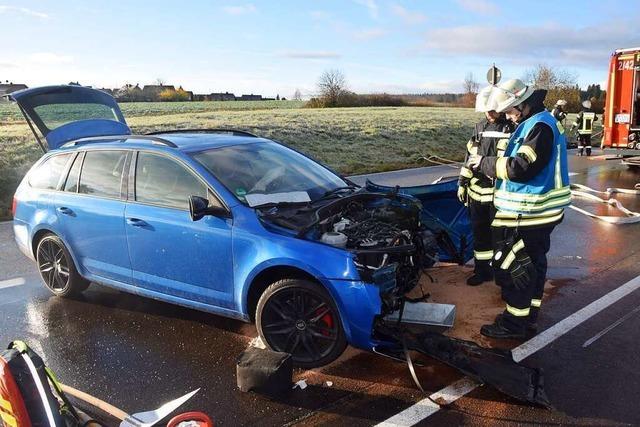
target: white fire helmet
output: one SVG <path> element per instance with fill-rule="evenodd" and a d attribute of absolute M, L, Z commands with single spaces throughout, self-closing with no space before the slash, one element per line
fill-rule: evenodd
<path fill-rule="evenodd" d="M 591 109 L 592 105 L 590 100 L 586 100 L 582 102 L 582 106 L 587 109 Z"/>
<path fill-rule="evenodd" d="M 475 107 L 475 111 L 480 112 L 487 112 L 492 111 L 496 109 L 496 105 L 493 101 L 493 97 L 492 94 L 495 89 L 495 86 L 491 85 L 485 87 L 480 90 L 476 97 Z"/>
<path fill-rule="evenodd" d="M 563 107 L 567 105 L 567 101 L 563 99 L 559 99 L 556 103 L 556 104 L 554 105 Z"/>
<path fill-rule="evenodd" d="M 492 103 L 496 106 L 495 111 L 500 112 L 505 112 L 511 108 L 519 105 L 528 99 L 535 90 L 532 86 L 528 86 L 522 81 L 518 79 L 511 79 L 499 84 L 492 92 Z"/>

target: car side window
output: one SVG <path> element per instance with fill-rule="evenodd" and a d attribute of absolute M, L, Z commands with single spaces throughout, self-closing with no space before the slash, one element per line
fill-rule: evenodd
<path fill-rule="evenodd" d="M 111 198 L 119 198 L 121 191 L 122 174 L 127 153 L 126 151 L 86 151 L 80 178 L 80 182 L 79 193 Z"/>
<path fill-rule="evenodd" d="M 28 181 L 31 187 L 38 189 L 45 189 L 54 190 L 58 188 L 58 185 L 64 171 L 67 163 L 71 157 L 72 153 L 66 153 L 64 154 L 56 155 L 47 159 L 30 174 Z"/>
<path fill-rule="evenodd" d="M 136 165 L 135 196 L 136 201 L 146 203 L 181 209 L 188 209 L 188 198 L 192 195 L 208 198 L 207 186 L 191 172 L 178 162 L 167 157 L 145 152 L 139 152 Z"/>
<path fill-rule="evenodd" d="M 64 186 L 64 191 L 67 192 L 74 192 L 74 193 L 78 191 L 78 181 L 80 173 L 80 169 L 82 164 L 83 153 L 79 153 L 74 162 L 70 170 Z"/>

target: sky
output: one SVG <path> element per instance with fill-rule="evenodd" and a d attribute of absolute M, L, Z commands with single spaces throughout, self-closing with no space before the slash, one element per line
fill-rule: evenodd
<path fill-rule="evenodd" d="M 640 0 L 616 0 L 598 1 L 574 0 L 501 2 L 492 0 L 413 1 L 405 0 L 336 0 L 166 1 L 160 0 L 102 1 L 78 0 L 18 1 L 0 0 L 0 79 L 34 86 L 75 82 L 96 87 L 120 87 L 126 83 L 153 84 L 157 79 L 198 93 L 225 92 L 291 97 L 297 88 L 307 97 L 315 94 L 319 76 L 326 69 L 340 69 L 345 75 L 350 89 L 359 93 L 424 93 L 461 92 L 464 76 L 470 72 L 484 85 L 486 70 L 495 62 L 505 78 L 522 77 L 527 70 L 541 63 L 573 73 L 582 87 L 592 83 L 605 84 L 609 57 L 615 49 L 640 46 Z"/>

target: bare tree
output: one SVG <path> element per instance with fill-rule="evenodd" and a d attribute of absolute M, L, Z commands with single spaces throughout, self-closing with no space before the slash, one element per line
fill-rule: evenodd
<path fill-rule="evenodd" d="M 296 89 L 292 97 L 292 99 L 296 101 L 300 101 L 302 100 L 302 96 L 300 90 L 296 88 Z"/>
<path fill-rule="evenodd" d="M 539 89 L 545 89 L 549 90 L 554 89 L 568 88 L 576 85 L 577 76 L 575 74 L 563 69 L 559 69 L 545 64 L 537 64 L 534 68 L 530 69 L 525 73 L 524 80 L 529 84 Z"/>
<path fill-rule="evenodd" d="M 463 84 L 463 86 L 465 94 L 477 94 L 479 90 L 480 84 L 476 81 L 473 73 L 471 72 L 470 72 L 466 74 Z"/>
<path fill-rule="evenodd" d="M 158 77 L 157 79 L 156 77 L 155 83 L 156 85 L 163 86 L 165 84 L 165 80 L 162 78 Z"/>
<path fill-rule="evenodd" d="M 333 106 L 337 105 L 339 97 L 347 91 L 347 85 L 345 76 L 343 72 L 337 69 L 331 69 L 323 72 L 319 79 L 318 86 L 319 91 L 324 101 L 326 106 Z"/>

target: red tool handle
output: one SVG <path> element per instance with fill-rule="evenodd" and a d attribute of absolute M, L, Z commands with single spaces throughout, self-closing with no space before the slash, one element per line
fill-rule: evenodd
<path fill-rule="evenodd" d="M 195 422 L 200 427 L 214 427 L 213 421 L 205 414 L 201 412 L 187 412 L 178 415 L 171 419 L 167 425 L 167 427 L 176 427 L 182 422 Z"/>

